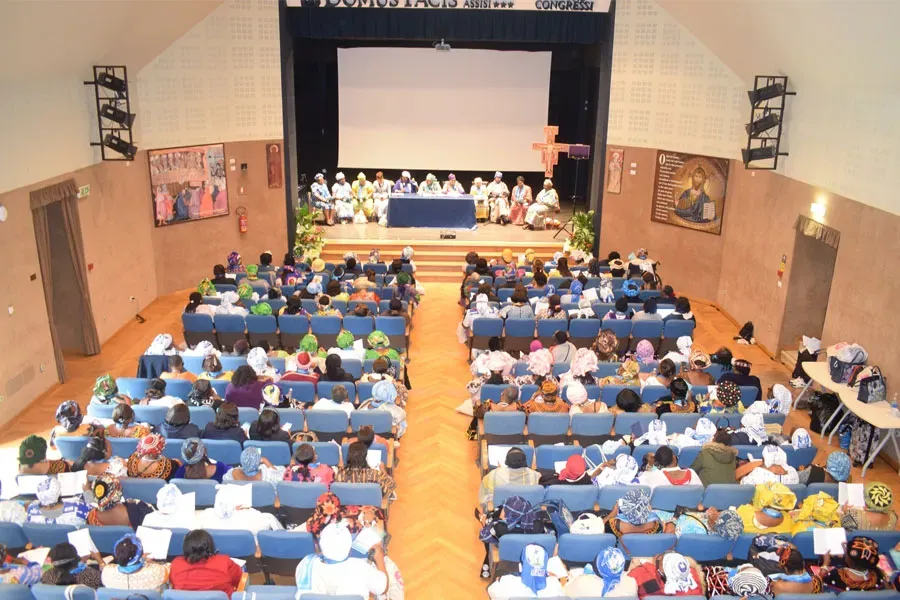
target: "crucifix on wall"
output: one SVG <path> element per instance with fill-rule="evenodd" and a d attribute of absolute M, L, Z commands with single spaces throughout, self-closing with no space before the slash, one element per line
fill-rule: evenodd
<path fill-rule="evenodd" d="M 559 143 L 555 141 L 556 137 L 559 132 L 559 126 L 547 126 L 543 127 L 544 135 L 544 141 L 532 143 L 532 149 L 541 151 L 541 163 L 544 165 L 546 177 L 553 177 L 554 167 L 558 164 L 559 152 L 569 152 L 569 144 Z"/>

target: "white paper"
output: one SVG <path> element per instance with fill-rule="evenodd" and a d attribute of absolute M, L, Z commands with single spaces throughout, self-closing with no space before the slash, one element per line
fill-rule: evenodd
<path fill-rule="evenodd" d="M 291 433 L 290 432 L 292 428 L 292 423 L 290 422 L 285 422 L 281 427 L 281 429 L 289 433 Z"/>
<path fill-rule="evenodd" d="M 598 302 L 599 298 L 597 288 L 583 289 L 582 295 L 587 299 L 591 301 L 591 303 Z"/>
<path fill-rule="evenodd" d="M 366 460 L 369 467 L 373 469 L 377 469 L 380 467 L 382 460 L 382 451 L 379 449 L 367 449 L 367 455 Z"/>
<path fill-rule="evenodd" d="M 47 479 L 47 475 L 21 475 L 16 478 L 18 489 L 18 495 L 36 495 L 38 486 L 43 480 Z"/>
<path fill-rule="evenodd" d="M 352 544 L 352 548 L 365 555 L 372 547 L 383 541 L 383 535 L 375 529 L 371 527 L 366 527 L 358 533 Z"/>
<path fill-rule="evenodd" d="M 839 503 L 842 507 L 848 504 L 853 507 L 865 508 L 864 491 L 864 486 L 860 483 L 847 483 L 841 482 L 839 485 Z"/>
<path fill-rule="evenodd" d="M 89 556 L 92 552 L 97 552 L 97 549 L 90 535 L 90 531 L 86 528 L 67 533 L 68 540 L 75 548 L 79 557 Z"/>
<path fill-rule="evenodd" d="M 362 339 L 357 339 L 359 340 L 354 340 L 353 344 L 353 348 L 356 352 L 360 353 L 364 353 L 365 349 L 364 350 L 364 345 Z"/>
<path fill-rule="evenodd" d="M 673 308 L 657 308 L 657 312 L 663 319 L 673 313 L 676 310 Z"/>
<path fill-rule="evenodd" d="M 247 437 L 249 437 L 249 433 L 250 425 L 252 425 L 248 422 L 241 425 L 241 428 L 244 432 Z"/>
<path fill-rule="evenodd" d="M 568 572 L 562 560 L 557 556 L 553 556 L 548 560 L 547 569 L 547 574 L 554 577 L 561 578 L 568 576 Z"/>
<path fill-rule="evenodd" d="M 252 506 L 252 485 L 239 485 L 228 484 L 221 486 L 217 486 L 220 494 L 223 490 L 234 502 L 236 507 L 251 508 Z"/>
<path fill-rule="evenodd" d="M 196 508 L 196 492 L 190 492 L 182 495 L 178 500 L 175 514 L 180 517 L 185 518 L 193 518 Z"/>
<path fill-rule="evenodd" d="M 749 454 L 749 452 L 747 456 L 748 460 L 748 461 L 752 462 L 756 460 L 755 459 L 752 454 Z"/>
<path fill-rule="evenodd" d="M 557 474 L 558 474 L 566 467 L 567 463 L 567 461 L 555 461 L 554 464 L 554 469 Z"/>
<path fill-rule="evenodd" d="M 511 446 L 506 446 L 488 445 L 488 464 L 495 467 L 504 464 L 507 455 L 511 448 Z"/>
<path fill-rule="evenodd" d="M 813 528 L 814 540 L 814 553 L 817 555 L 823 555 L 829 552 L 833 555 L 844 555 L 843 545 L 847 540 L 845 528 Z"/>
<path fill-rule="evenodd" d="M 241 559 L 233 557 L 230 557 L 231 561 L 243 569 L 244 568 L 246 564 L 246 560 Z"/>
<path fill-rule="evenodd" d="M 18 558 L 23 558 L 31 562 L 37 563 L 42 565 L 45 561 L 51 549 L 50 547 L 40 547 L 20 553 Z"/>
<path fill-rule="evenodd" d="M 61 497 L 69 497 L 81 495 L 84 491 L 84 487 L 87 482 L 87 472 L 83 470 L 74 472 L 57 474 L 57 478 L 60 484 Z"/>
<path fill-rule="evenodd" d="M 139 526 L 136 531 L 136 535 L 141 542 L 145 553 L 155 560 L 165 560 L 168 554 L 168 549 L 172 535 L 172 531 L 168 529 L 152 529 L 148 527 Z"/>

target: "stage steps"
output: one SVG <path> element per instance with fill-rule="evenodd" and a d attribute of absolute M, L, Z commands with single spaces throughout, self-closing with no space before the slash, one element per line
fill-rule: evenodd
<path fill-rule="evenodd" d="M 517 256 L 530 247 L 536 252 L 537 257 L 547 259 L 562 248 L 562 240 L 551 242 L 506 242 L 502 241 L 480 242 L 449 240 L 428 240 L 409 243 L 416 250 L 413 259 L 417 268 L 416 277 L 423 282 L 460 282 L 462 277 L 461 268 L 467 253 L 473 250 L 488 259 L 499 257 L 503 249 L 510 248 Z M 407 242 L 399 241 L 383 240 L 328 239 L 321 255 L 326 262 L 342 262 L 344 253 L 351 251 L 356 253 L 362 263 L 366 262 L 369 252 L 374 248 L 378 248 L 381 253 L 382 260 L 389 263 L 392 258 L 399 257 Z"/>

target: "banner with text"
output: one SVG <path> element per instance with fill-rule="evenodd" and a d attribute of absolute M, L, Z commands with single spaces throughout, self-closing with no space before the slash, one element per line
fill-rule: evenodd
<path fill-rule="evenodd" d="M 611 0 L 286 0 L 287 7 L 304 8 L 355 8 L 442 9 L 497 10 L 525 10 L 579 12 L 609 12 Z"/>
<path fill-rule="evenodd" d="M 714 234 L 721 234 L 727 185 L 729 160 L 660 150 L 657 156 L 651 211 L 651 220 Z"/>

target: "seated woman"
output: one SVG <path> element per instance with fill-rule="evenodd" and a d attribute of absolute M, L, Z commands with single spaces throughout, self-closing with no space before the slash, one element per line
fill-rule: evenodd
<path fill-rule="evenodd" d="M 846 543 L 843 561 L 844 567 L 831 567 L 831 553 L 826 553 L 822 558 L 822 568 L 818 574 L 823 583 L 824 591 L 831 592 L 858 591 L 868 591 L 889 589 L 887 579 L 879 566 L 880 556 L 880 550 L 878 542 L 868 537 L 860 536 L 855 536 Z"/>
<path fill-rule="evenodd" d="M 234 403 L 226 402 L 219 406 L 216 412 L 216 416 L 214 422 L 206 424 L 201 437 L 204 439 L 233 440 L 243 444 L 247 439 L 245 432 L 240 426 L 238 408 Z"/>
<path fill-rule="evenodd" d="M 850 481 L 851 465 L 850 457 L 846 453 L 839 451 L 834 451 L 827 456 L 826 463 L 824 467 L 814 464 L 798 472 L 799 482 L 803 484 L 818 483 L 846 483 Z"/>
<path fill-rule="evenodd" d="M 633 390 L 627 389 L 623 389 L 616 395 L 616 406 L 610 407 L 609 412 L 613 414 L 629 413 L 646 412 L 650 412 L 651 408 L 649 404 L 643 404 L 640 395 Z"/>
<path fill-rule="evenodd" d="M 107 473 L 117 477 L 127 477 L 127 468 L 125 459 L 121 457 L 113 457 L 110 443 L 105 437 L 95 436 L 88 440 L 85 446 L 81 451 L 79 458 L 73 462 L 72 471 L 87 471 L 88 481 L 93 481 L 97 476 Z"/>
<path fill-rule="evenodd" d="M 298 446 L 293 455 L 291 463 L 284 471 L 283 480 L 288 481 L 322 483 L 329 487 L 334 478 L 334 470 L 330 466 L 318 462 L 314 448 L 308 444 L 302 444 Z"/>
<path fill-rule="evenodd" d="M 354 376 L 343 369 L 342 364 L 342 360 L 340 356 L 336 354 L 329 354 L 324 361 L 324 369 L 321 374 L 320 380 L 328 382 L 354 382 Z M 323 368 L 320 366 L 320 370 Z"/>
<path fill-rule="evenodd" d="M 661 397 L 654 405 L 654 410 L 660 418 L 665 413 L 697 413 L 697 404 L 691 396 L 689 384 L 683 379 L 677 376 L 669 386 L 669 395 Z"/>
<path fill-rule="evenodd" d="M 105 374 L 96 379 L 92 397 L 90 403 L 93 404 L 108 405 L 123 402 L 130 404 L 132 400 L 119 392 L 114 379 L 109 374 Z"/>
<path fill-rule="evenodd" d="M 866 484 L 864 491 L 865 508 L 848 507 L 844 509 L 842 519 L 842 526 L 849 530 L 865 530 L 892 531 L 897 529 L 898 514 L 892 510 L 893 498 L 891 487 L 881 482 L 871 482 Z"/>
<path fill-rule="evenodd" d="M 37 500 L 30 503 L 26 510 L 28 523 L 67 525 L 78 527 L 84 526 L 90 508 L 83 502 L 74 498 L 60 502 L 61 487 L 56 477 L 49 477 L 38 483 L 37 494 Z"/>
<path fill-rule="evenodd" d="M 568 314 L 566 310 L 562 308 L 560 295 L 556 294 L 553 294 L 548 297 L 548 304 L 542 307 L 537 309 L 535 316 L 537 320 L 546 319 L 568 319 Z"/>
<path fill-rule="evenodd" d="M 73 436 L 81 437 L 94 435 L 95 430 L 102 430 L 101 427 L 90 424 L 83 423 L 83 415 L 79 406 L 74 400 L 69 400 L 60 404 L 57 409 L 55 417 L 58 424 L 51 431 L 49 444 L 51 448 L 56 448 L 55 441 L 56 437 Z"/>
<path fill-rule="evenodd" d="M 523 548 L 520 563 L 519 574 L 507 574 L 502 576 L 488 587 L 487 591 L 491 600 L 506 600 L 512 598 L 557 597 L 563 595 L 563 587 L 559 578 L 551 575 L 547 572 L 548 560 L 547 552 L 542 546 L 535 544 L 528 544 Z"/>
<path fill-rule="evenodd" d="M 688 381 L 692 386 L 707 386 L 714 385 L 715 381 L 711 375 L 705 371 L 711 364 L 710 357 L 701 349 L 693 344 L 688 363 L 688 370 L 684 375 Z"/>
<path fill-rule="evenodd" d="M 634 352 L 632 358 L 642 365 L 648 364 L 655 361 L 655 349 L 652 343 L 648 340 L 644 339 L 639 341 L 637 344 Z"/>
<path fill-rule="evenodd" d="M 640 374 L 640 365 L 634 360 L 630 359 L 626 359 L 617 370 L 617 375 L 602 378 L 598 383 L 601 386 L 609 384 L 640 387 L 641 383 Z"/>
<path fill-rule="evenodd" d="M 748 561 L 770 580 L 771 595 L 776 596 L 783 594 L 810 594 L 822 592 L 822 582 L 817 576 L 813 576 L 807 569 L 803 556 L 795 544 L 781 536 L 776 536 L 765 534 L 754 538 L 750 546 L 747 557 Z"/>
<path fill-rule="evenodd" d="M 34 584 L 39 583 L 42 575 L 42 565 L 24 558 L 9 556 L 6 545 L 0 544 L 0 584 L 11 584 L 24 585 L 30 587 Z"/>
<path fill-rule="evenodd" d="M 143 526 L 164 529 L 170 529 L 174 528 L 191 530 L 196 528 L 198 521 L 196 517 L 196 510 L 192 511 L 184 509 L 182 501 L 183 494 L 175 484 L 169 483 L 160 488 L 156 495 L 156 502 L 157 510 L 145 516 L 143 522 Z"/>
<path fill-rule="evenodd" d="M 618 338 L 615 333 L 610 330 L 601 330 L 598 335 L 591 348 L 597 356 L 599 362 L 607 363 L 610 362 L 618 362 L 618 357 L 617 353 L 619 343 Z"/>
<path fill-rule="evenodd" d="M 279 413 L 275 410 L 267 407 L 262 410 L 259 414 L 259 418 L 250 424 L 249 433 L 249 439 L 261 441 L 277 441 L 290 443 L 290 433 L 282 429 Z"/>
<path fill-rule="evenodd" d="M 768 435 L 765 429 L 765 425 L 763 415 L 756 413 L 746 413 L 741 418 L 741 428 L 737 429 L 732 435 L 732 445 L 751 445 L 749 444 L 762 445 L 768 441 Z"/>
<path fill-rule="evenodd" d="M 173 406 L 168 410 L 164 422 L 157 426 L 157 432 L 167 439 L 182 439 L 195 438 L 200 436 L 200 430 L 196 425 L 190 422 L 191 415 L 188 407 L 184 402 Z"/>
<path fill-rule="evenodd" d="M 221 591 L 230 597 L 239 585 L 243 576 L 242 570 L 227 554 L 218 554 L 212 536 L 204 530 L 198 529 L 189 532 L 184 538 L 183 547 L 183 555 L 176 558 L 171 562 L 169 581 L 171 588 L 176 590 L 199 591 Z"/>
<path fill-rule="evenodd" d="M 213 463 L 208 457 L 206 446 L 200 438 L 190 438 L 184 440 L 181 446 L 182 463 L 175 472 L 173 476 L 174 479 L 211 479 L 221 483 L 224 475 L 229 470 L 228 466 L 221 462 Z"/>
<path fill-rule="evenodd" d="M 841 528 L 838 500 L 825 492 L 821 491 L 816 493 L 811 493 L 803 500 L 792 514 L 794 524 L 792 535 L 818 528 Z"/>
<path fill-rule="evenodd" d="M 243 501 L 234 492 L 234 486 L 217 486 L 214 506 L 196 513 L 200 527 L 207 530 L 229 530 L 248 531 L 254 535 L 262 531 L 268 531 L 283 530 L 284 528 L 275 515 L 263 512 L 257 509 L 239 504 Z"/>
<path fill-rule="evenodd" d="M 757 398 L 762 398 L 763 394 L 760 381 L 758 377 L 751 374 L 752 363 L 743 359 L 738 359 L 733 362 L 733 372 L 726 372 L 719 378 L 718 383 L 731 382 L 739 386 L 754 387 L 757 389 Z"/>
<path fill-rule="evenodd" d="M 572 278 L 574 277 L 568 265 L 568 259 L 564 256 L 562 256 L 557 259 L 557 266 L 549 272 L 548 277 L 551 278 L 555 277 Z"/>
<path fill-rule="evenodd" d="M 671 313 L 663 319 L 666 322 L 673 320 L 688 320 L 696 322 L 696 319 L 691 311 L 691 305 L 689 299 L 685 297 L 679 297 L 674 300 L 674 312 Z"/>
<path fill-rule="evenodd" d="M 731 435 L 724 429 L 716 432 L 712 441 L 703 445 L 691 466 L 696 473 L 705 487 L 711 484 L 733 484 L 737 483 L 736 474 L 737 449 L 731 447 Z"/>
<path fill-rule="evenodd" d="M 641 291 L 654 291 L 659 290 L 659 280 L 653 272 L 649 271 L 645 271 L 641 277 L 642 282 L 641 287 Z"/>
<path fill-rule="evenodd" d="M 399 438 L 403 436 L 407 427 L 407 418 L 406 411 L 401 407 L 397 405 L 398 394 L 397 389 L 393 381 L 384 380 L 375 384 L 372 389 L 372 398 L 360 405 L 359 410 L 378 410 L 387 412 L 391 415 L 392 425 L 396 430 L 396 437 Z"/>
<path fill-rule="evenodd" d="M 225 371 L 218 356 L 214 354 L 210 354 L 203 359 L 202 366 L 202 372 L 198 375 L 198 379 L 203 380 L 221 380 L 230 381 L 233 375 L 231 371 Z"/>
<path fill-rule="evenodd" d="M 627 299 L 623 297 L 616 300 L 614 309 L 607 312 L 602 318 L 604 319 L 625 320 L 632 319 L 633 315 L 633 311 L 629 308 Z"/>
<path fill-rule="evenodd" d="M 131 406 L 127 404 L 120 404 L 113 410 L 112 417 L 113 424 L 106 426 L 106 437 L 133 438 L 142 438 L 150 433 L 150 428 L 145 425 L 135 423 L 135 415 Z"/>
<path fill-rule="evenodd" d="M 143 523 L 145 516 L 153 512 L 153 507 L 149 504 L 139 500 L 122 500 L 122 486 L 119 479 L 109 474 L 103 474 L 95 480 L 92 487 L 96 507 L 91 509 L 87 516 L 87 524 L 93 526 L 127 526 L 135 529 Z"/>
<path fill-rule="evenodd" d="M 139 441 L 136 451 L 127 461 L 127 471 L 129 477 L 169 480 L 181 464 L 162 455 L 166 445 L 166 439 L 159 434 L 153 433 L 145 436 Z"/>
<path fill-rule="evenodd" d="M 569 598 L 627 597 L 637 597 L 637 582 L 623 571 L 627 562 L 625 555 L 620 548 L 608 547 L 598 553 L 593 562 L 582 570 L 580 575 L 578 569 L 571 570 L 564 591 L 564 595 Z"/>
<path fill-rule="evenodd" d="M 610 459 L 593 470 L 591 474 L 596 480 L 597 486 L 612 485 L 629 485 L 638 483 L 638 474 L 640 468 L 635 458 L 629 454 L 619 454 L 614 459 Z"/>
<path fill-rule="evenodd" d="M 511 204 L 509 219 L 513 225 L 523 226 L 525 223 L 525 217 L 528 208 L 533 199 L 531 186 L 525 185 L 525 181 L 523 176 L 518 176 L 516 185 L 511 190 Z"/>
<path fill-rule="evenodd" d="M 387 500 L 393 500 L 393 496 L 396 485 L 392 477 L 378 469 L 373 469 L 368 465 L 367 458 L 368 448 L 361 442 L 356 442 L 349 445 L 344 468 L 340 467 L 335 475 L 335 481 L 353 483 L 376 483 L 381 486 L 383 497 Z"/>
<path fill-rule="evenodd" d="M 715 391 L 715 399 L 712 393 L 704 397 L 701 395 L 698 402 L 700 413 L 713 415 L 718 414 L 741 414 L 745 411 L 742 402 L 742 393 L 739 387 L 732 382 L 725 382 L 716 386 Z M 743 439 L 739 442 L 734 443 L 750 443 L 749 438 Z"/>
<path fill-rule="evenodd" d="M 390 581 L 383 544 L 377 542 L 371 549 L 372 563 L 366 558 L 351 555 L 353 536 L 346 523 L 332 523 L 323 528 L 317 537 L 321 555 L 315 554 L 307 555 L 296 567 L 296 586 L 298 590 L 298 598 L 306 592 L 328 596 L 339 595 L 350 597 L 382 597 L 388 591 Z"/>
<path fill-rule="evenodd" d="M 159 375 L 163 379 L 184 379 L 192 382 L 196 380 L 197 376 L 185 370 L 182 357 L 178 355 L 175 355 L 168 358 L 169 366 L 169 370 Z"/>
<path fill-rule="evenodd" d="M 96 590 L 102 586 L 101 573 L 97 565 L 102 563 L 99 554 L 94 553 L 95 562 L 86 564 L 82 563 L 74 546 L 67 542 L 56 544 L 51 550 L 46 558 L 51 567 L 41 575 L 40 583 L 47 585 L 62 586 L 83 585 Z"/>
<path fill-rule="evenodd" d="M 261 450 L 256 447 L 249 447 L 242 450 L 240 465 L 227 471 L 223 477 L 222 482 L 243 481 L 266 481 L 274 485 L 284 479 L 285 467 L 275 467 L 269 460 L 262 456 Z"/>
<path fill-rule="evenodd" d="M 605 413 L 610 411 L 607 405 L 599 399 L 591 400 L 588 399 L 588 393 L 584 385 L 580 381 L 575 381 L 563 387 L 568 404 L 572 405 L 569 410 L 569 414 L 596 413 Z"/>
<path fill-rule="evenodd" d="M 138 404 L 148 406 L 161 406 L 170 407 L 184 402 L 180 399 L 166 394 L 166 382 L 162 379 L 157 378 L 151 380 L 145 393 L 143 398 L 138 401 Z"/>
<path fill-rule="evenodd" d="M 519 319 L 534 319 L 534 312 L 532 307 L 528 300 L 527 293 L 524 289 L 514 291 L 510 299 L 511 304 L 507 304 L 500 309 L 500 317 L 504 318 Z"/>
<path fill-rule="evenodd" d="M 596 355 L 590 348 L 580 348 L 575 351 L 570 370 L 560 376 L 560 387 L 564 387 L 572 383 L 577 382 L 583 385 L 594 385 L 598 382 L 592 373 L 598 368 L 598 360 Z"/>
<path fill-rule="evenodd" d="M 553 182 L 549 179 L 544 179 L 543 188 L 536 197 L 534 202 L 527 210 L 524 219 L 525 224 L 524 228 L 528 230 L 533 230 L 542 227 L 547 215 L 553 210 L 559 210 L 559 197 L 557 192 L 553 187 Z"/>
<path fill-rule="evenodd" d="M 799 484 L 799 477 L 796 469 L 788 464 L 786 452 L 777 445 L 766 445 L 762 446 L 762 460 L 749 461 L 741 466 L 736 470 L 736 477 L 742 485 L 755 485 L 767 482 L 775 482 L 785 484 Z"/>
<path fill-rule="evenodd" d="M 744 529 L 746 533 L 776 534 L 780 533 L 790 535 L 794 524 L 789 512 L 794 509 L 797 501 L 796 495 L 786 485 L 771 481 L 756 485 L 752 503 L 738 507 L 737 511 L 744 523 Z"/>
<path fill-rule="evenodd" d="M 270 382 L 277 382 L 279 377 L 277 370 L 273 368 L 268 359 L 269 353 L 269 346 L 267 342 L 263 341 L 250 350 L 247 357 L 247 363 L 255 372 L 258 379 L 262 381 Z"/>
<path fill-rule="evenodd" d="M 545 470 L 541 470 L 541 479 L 538 483 L 543 486 L 556 485 L 593 485 L 591 477 L 587 470 L 587 466 L 584 458 L 580 455 L 572 455 L 565 462 L 565 467 L 561 469 L 558 473 L 551 469 Z"/>
<path fill-rule="evenodd" d="M 236 369 L 233 376 L 226 389 L 225 398 L 225 402 L 240 407 L 258 409 L 265 401 L 262 393 L 263 387 L 269 382 L 259 378 L 254 368 L 248 365 L 242 365 Z"/>
<path fill-rule="evenodd" d="M 105 566 L 102 571 L 101 578 L 103 586 L 107 588 L 121 590 L 153 590 L 161 592 L 169 577 L 169 571 L 166 564 L 152 561 L 145 557 L 142 543 L 135 534 L 127 534 L 115 543 L 112 564 Z"/>
<path fill-rule="evenodd" d="M 216 409 L 223 401 L 211 384 L 209 379 L 197 379 L 188 394 L 186 405 L 194 407 L 207 406 Z M 176 405 L 172 408 L 177 409 L 179 405 Z"/>
<path fill-rule="evenodd" d="M 642 600 L 648 596 L 664 595 L 668 596 L 687 595 L 702 595 L 701 575 L 688 559 L 674 551 L 655 556 L 652 561 L 643 563 L 631 569 L 628 574 L 635 580 L 637 587 L 637 597 Z"/>
<path fill-rule="evenodd" d="M 71 464 L 64 460 L 47 460 L 47 443 L 45 439 L 33 434 L 25 438 L 20 444 L 18 453 L 19 463 L 18 474 L 23 475 L 53 475 L 71 471 Z"/>
<path fill-rule="evenodd" d="M 653 470 L 646 471 L 638 477 L 641 484 L 649 486 L 652 490 L 658 487 L 690 485 L 703 485 L 697 473 L 692 468 L 683 468 L 678 464 L 677 457 L 671 447 L 662 444 L 653 455 L 647 455 L 649 464 L 653 466 Z"/>
<path fill-rule="evenodd" d="M 559 397 L 559 387 L 556 382 L 548 378 L 541 383 L 538 390 L 534 394 L 528 401 L 524 403 L 523 408 L 526 414 L 539 413 L 569 413 L 569 404 Z"/>
<path fill-rule="evenodd" d="M 649 298 L 644 301 L 642 310 L 634 314 L 632 318 L 633 321 L 656 321 L 661 322 L 662 318 L 657 311 L 657 304 L 655 298 Z"/>
<path fill-rule="evenodd" d="M 361 277 L 354 280 L 353 285 L 354 293 L 348 298 L 352 301 L 369 301 L 380 302 L 380 296 L 373 291 L 377 286 L 375 282 L 367 277 Z M 369 272 L 371 272 L 374 280 L 374 271 L 367 271 L 367 276 Z"/>
<path fill-rule="evenodd" d="M 330 296 L 324 294 L 319 296 L 316 302 L 317 309 L 316 312 L 316 316 L 329 316 L 342 317 L 342 313 L 340 311 L 333 307 Z"/>
<path fill-rule="evenodd" d="M 643 488 L 629 490 L 619 499 L 611 512 L 606 518 L 607 524 L 611 532 L 618 538 L 625 534 L 640 533 L 652 534 L 662 532 L 662 524 L 656 514 L 651 511 L 650 502 L 650 496 Z"/>

